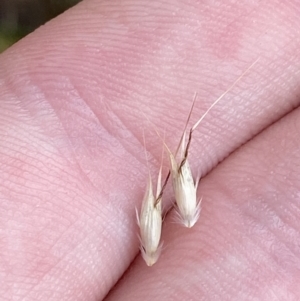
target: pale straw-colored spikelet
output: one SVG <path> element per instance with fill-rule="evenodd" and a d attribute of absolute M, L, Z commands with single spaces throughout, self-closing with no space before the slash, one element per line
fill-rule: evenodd
<path fill-rule="evenodd" d="M 180 160 L 178 164 L 176 157 L 170 150 L 168 146 L 164 143 L 165 147 L 169 154 L 170 164 L 171 165 L 170 172 L 172 180 L 173 190 L 175 195 L 175 199 L 181 223 L 186 227 L 190 228 L 194 226 L 198 219 L 200 214 L 200 204 L 201 202 L 197 200 L 197 189 L 199 180 L 194 181 L 190 167 L 187 157 L 187 149 L 185 145 L 185 131 L 184 133 L 179 146 L 180 150 Z"/>
<path fill-rule="evenodd" d="M 146 191 L 143 200 L 140 214 L 139 216 L 137 212 L 137 218 L 140 229 L 140 241 L 141 245 L 140 248 L 142 256 L 147 265 L 151 266 L 156 263 L 160 255 L 162 246 L 161 240 L 162 220 L 162 192 L 163 192 L 161 184 L 162 170 L 162 162 L 160 168 L 158 175 L 156 193 L 154 196 L 153 190 L 153 186 L 151 176 L 149 170 L 149 176 Z"/>
<path fill-rule="evenodd" d="M 172 183 L 179 215 L 181 221 L 184 226 L 190 228 L 194 226 L 200 216 L 200 212 L 201 208 L 200 206 L 201 202 L 197 200 L 197 189 L 199 180 L 194 181 L 190 167 L 187 157 L 178 164 L 174 156 L 170 152 L 169 156 L 170 158 Z M 185 134 L 181 143 L 184 145 L 185 141 Z"/>
<path fill-rule="evenodd" d="M 140 233 L 141 251 L 142 256 L 148 266 L 151 266 L 156 263 L 159 257 L 161 252 L 161 248 L 162 244 L 160 242 L 161 236 L 162 222 L 162 218 L 161 201 L 160 199 L 156 205 L 156 198 L 153 193 L 153 189 L 152 182 L 151 178 L 149 178 L 146 192 L 143 201 L 141 212 L 139 218 Z"/>

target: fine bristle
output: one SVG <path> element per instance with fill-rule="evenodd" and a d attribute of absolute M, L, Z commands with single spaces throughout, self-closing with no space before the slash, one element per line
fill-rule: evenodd
<path fill-rule="evenodd" d="M 147 254 L 147 253 L 143 247 L 140 248 L 142 256 L 146 264 L 150 267 L 154 265 L 157 261 L 161 254 L 162 248 L 162 242 L 157 249 L 156 251 L 151 254 Z"/>

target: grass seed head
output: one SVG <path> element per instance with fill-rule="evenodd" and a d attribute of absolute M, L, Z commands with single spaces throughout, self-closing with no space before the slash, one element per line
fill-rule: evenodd
<path fill-rule="evenodd" d="M 193 227 L 199 218 L 200 214 L 200 204 L 197 200 L 197 182 L 195 185 L 193 178 L 191 170 L 187 158 L 181 161 L 180 164 L 177 163 L 175 158 L 172 153 L 169 153 L 171 168 L 172 181 L 175 198 L 181 223 L 186 227 L 190 228 Z M 180 143 L 185 144 L 185 136 Z M 185 152 L 184 148 L 180 147 L 183 152 Z"/>
<path fill-rule="evenodd" d="M 148 266 L 151 266 L 156 263 L 160 255 L 161 251 L 161 246 L 160 241 L 161 237 L 162 221 L 161 200 L 155 205 L 156 201 L 156 197 L 154 196 L 151 178 L 149 178 L 146 192 L 143 201 L 141 212 L 139 219 L 140 230 L 141 252 L 143 258 Z"/>
<path fill-rule="evenodd" d="M 191 170 L 188 161 L 189 150 L 192 139 L 192 135 L 194 131 L 208 114 L 215 106 L 239 81 L 253 66 L 258 60 L 252 63 L 232 85 L 217 99 L 213 103 L 191 128 L 188 136 L 187 143 L 185 142 L 186 138 L 186 131 L 193 110 L 197 95 L 195 94 L 191 108 L 177 149 L 174 156 L 165 143 L 164 144 L 169 154 L 171 166 L 171 170 L 174 193 L 179 215 L 182 223 L 189 228 L 193 227 L 199 218 L 201 209 L 201 200 L 197 202 L 197 189 L 200 178 L 194 182 Z M 176 160 L 176 156 L 178 151 L 180 152 L 180 163 L 178 164 Z"/>
<path fill-rule="evenodd" d="M 176 202 L 178 209 L 179 214 L 181 218 L 183 225 L 189 228 L 193 227 L 199 218 L 200 212 L 200 206 L 198 201 L 197 203 L 197 192 L 196 186 L 193 179 L 192 174 L 188 161 L 186 160 L 184 164 L 181 166 L 180 170 L 176 169 L 172 170 L 172 175 L 173 187 L 175 195 Z"/>
<path fill-rule="evenodd" d="M 156 194 L 153 193 L 153 186 L 151 176 L 149 171 L 148 182 L 145 194 L 143 199 L 141 211 L 139 217 L 137 213 L 138 222 L 140 229 L 140 241 L 141 245 L 140 247 L 142 256 L 147 265 L 150 266 L 154 265 L 157 261 L 161 253 L 162 242 L 160 243 L 161 238 L 162 222 L 162 188 L 161 184 L 162 170 L 162 162 L 160 168 L 158 175 Z M 145 137 L 144 139 L 144 146 L 145 144 Z M 148 164 L 148 158 L 147 160 L 147 166 Z M 146 156 L 147 159 L 147 153 Z"/>

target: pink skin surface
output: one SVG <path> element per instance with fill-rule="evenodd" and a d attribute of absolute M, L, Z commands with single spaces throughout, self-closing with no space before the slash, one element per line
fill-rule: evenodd
<path fill-rule="evenodd" d="M 86 0 L 36 31 L 0 55 L 0 300 L 89 300 L 226 300 L 295 301 L 300 299 L 300 138 L 299 84 L 300 80 L 300 10 L 299 1 L 200 1 L 106 1 Z M 192 118 L 194 123 L 218 96 L 258 57 L 258 62 L 219 104 L 211 112 L 196 131 L 191 145 L 190 162 L 195 175 L 200 171 L 203 177 L 198 190 L 203 199 L 200 219 L 193 229 L 186 229 L 174 222 L 174 211 L 166 217 L 163 232 L 164 248 L 157 264 L 150 268 L 146 266 L 138 252 L 137 224 L 135 218 L 135 207 L 140 207 L 147 179 L 147 170 L 142 135 L 144 129 L 153 177 L 157 174 L 162 146 L 144 114 L 162 131 L 166 129 L 166 141 L 171 149 L 176 149 L 195 91 L 199 93 Z M 169 188 L 164 199 L 166 208 L 174 200 Z"/>

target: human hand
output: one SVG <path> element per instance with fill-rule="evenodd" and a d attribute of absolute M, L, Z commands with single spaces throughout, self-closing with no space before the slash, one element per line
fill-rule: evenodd
<path fill-rule="evenodd" d="M 299 20 L 297 3 L 234 3 L 230 1 L 193 2 L 105 1 L 86 0 L 16 44 L 0 56 L 0 131 L 1 135 L 0 154 L 0 284 L 0 300 L 128 300 L 299 300 L 300 292 L 298 285 L 300 263 L 299 182 L 299 110 L 292 110 L 298 106 Z M 230 93 L 211 112 L 195 133 L 191 148 L 191 168 L 204 174 L 198 192 L 203 198 L 200 220 L 191 230 L 172 223 L 172 212 L 166 217 L 163 231 L 164 249 L 157 265 L 148 268 L 138 254 L 138 244 L 135 208 L 140 206 L 147 180 L 147 169 L 142 140 L 142 128 L 146 127 L 147 150 L 154 156 L 150 162 L 153 175 L 157 173 L 162 146 L 142 112 L 160 129 L 166 129 L 166 140 L 172 149 L 176 148 L 195 90 L 199 93 L 193 116 L 195 121 L 223 91 L 259 56 L 259 61 Z M 165 207 L 171 204 L 173 197 L 168 191 L 165 195 Z"/>

